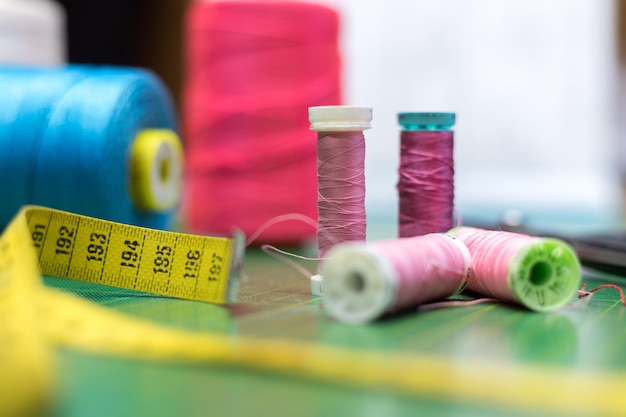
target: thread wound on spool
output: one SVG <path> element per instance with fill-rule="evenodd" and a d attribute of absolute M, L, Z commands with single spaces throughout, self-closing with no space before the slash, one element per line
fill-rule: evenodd
<path fill-rule="evenodd" d="M 184 91 L 185 143 L 188 170 L 184 208 L 185 218 L 190 230 L 227 235 L 234 226 L 251 235 L 270 219 L 290 213 L 295 213 L 316 219 L 315 139 L 308 127 L 305 109 L 310 106 L 341 103 L 340 76 L 341 65 L 338 44 L 339 17 L 335 10 L 322 5 L 284 1 L 221 1 L 217 2 L 192 2 L 187 13 L 186 28 L 186 83 Z M 297 243 L 314 239 L 316 230 L 300 222 L 287 222 L 269 227 L 255 240 L 255 244 L 270 243 Z"/>
<path fill-rule="evenodd" d="M 327 258 L 323 263 L 324 279 L 324 304 L 329 314 L 341 321 L 354 324 L 365 323 L 376 319 L 388 312 L 395 311 L 418 305 L 422 303 L 450 296 L 462 289 L 471 262 L 469 251 L 459 239 L 447 234 L 431 234 L 423 236 L 366 243 L 349 242 L 337 245 L 329 251 Z"/>
<path fill-rule="evenodd" d="M 455 113 L 400 113 L 397 118 L 402 127 L 400 138 L 400 163 L 398 171 L 399 177 L 397 186 L 399 197 L 399 226 L 398 233 L 401 238 L 448 231 L 452 226 L 454 198 L 454 169 L 453 152 L 454 134 L 452 130 L 455 120 Z"/>
<path fill-rule="evenodd" d="M 132 200 L 130 188 L 130 159 L 132 143 L 139 132 L 151 128 L 176 130 L 176 121 L 172 99 L 162 82 L 153 73 L 141 69 L 98 66 L 70 66 L 61 68 L 36 69 L 32 68 L 0 68 L 0 91 L 4 92 L 0 105 L 0 139 L 4 151 L 0 153 L 0 176 L 5 179 L 7 186 L 0 191 L 3 203 L 0 207 L 0 224 L 5 225 L 24 204 L 35 204 L 114 221 L 153 228 L 167 228 L 176 213 L 173 209 L 162 212 L 139 210 Z"/>
<path fill-rule="evenodd" d="M 328 250 L 338 243 L 349 241 L 364 241 L 366 232 L 365 203 L 365 141 L 362 131 L 370 127 L 372 116 L 372 108 L 347 106 L 318 106 L 309 108 L 309 117 L 312 129 L 318 130 L 317 148 L 318 152 L 317 164 L 318 180 L 318 255 L 322 259 Z"/>
<path fill-rule="evenodd" d="M 541 312 L 552 311 L 561 307 L 571 300 L 579 285 L 580 279 L 580 263 L 574 250 L 565 242 L 552 238 L 541 238 L 508 232 L 484 230 L 466 227 L 452 229 L 451 233 L 463 241 L 469 248 L 472 258 L 471 274 L 468 283 L 469 287 L 479 293 L 495 297 L 501 300 L 521 304 L 530 309 Z"/>

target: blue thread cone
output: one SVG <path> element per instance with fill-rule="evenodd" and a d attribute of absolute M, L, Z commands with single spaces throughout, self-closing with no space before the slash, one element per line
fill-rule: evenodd
<path fill-rule="evenodd" d="M 0 68 L 0 90 L 3 96 L 0 102 L 0 177 L 6 182 L 0 193 L 0 226 L 5 226 L 23 204 L 36 204 L 119 222 L 155 228 L 167 228 L 176 211 L 157 213 L 139 210 L 133 205 L 129 190 L 129 157 L 130 147 L 137 133 L 146 128 L 177 128 L 173 104 L 169 94 L 159 79 L 149 71 L 129 68 L 70 66 L 64 68 L 40 69 Z"/>

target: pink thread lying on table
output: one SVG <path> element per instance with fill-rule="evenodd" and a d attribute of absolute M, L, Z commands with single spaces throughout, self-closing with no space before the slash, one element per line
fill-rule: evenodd
<path fill-rule="evenodd" d="M 287 214 L 276 216 L 267 220 L 266 222 L 259 226 L 257 230 L 249 236 L 246 241 L 246 246 L 250 246 L 267 230 L 280 224 L 285 222 L 292 221 L 296 221 L 304 223 L 309 225 L 314 231 L 317 230 L 317 221 L 311 217 L 307 216 L 297 213 L 287 213 Z"/>
<path fill-rule="evenodd" d="M 429 233 L 445 232 L 451 229 L 453 220 L 454 188 L 453 141 L 454 133 L 448 130 L 429 131 L 401 131 L 401 145 L 398 188 L 399 194 L 399 237 L 406 237 L 422 235 Z"/>
<path fill-rule="evenodd" d="M 608 288 L 613 289 L 619 292 L 621 303 L 626 306 L 626 299 L 622 288 L 614 284 L 604 284 L 597 287 L 591 290 L 586 290 L 587 283 L 584 283 L 581 288 L 578 292 L 578 298 L 581 298 L 589 296 L 589 298 L 592 294 L 601 289 L 606 289 Z"/>
<path fill-rule="evenodd" d="M 264 244 L 260 247 L 265 253 L 282 262 L 292 267 L 296 271 L 305 277 L 305 278 L 310 280 L 313 275 L 310 271 L 303 266 L 292 260 L 291 258 L 295 258 L 308 261 L 319 261 L 322 259 L 315 257 L 308 257 L 282 250 L 274 246 L 268 244 Z"/>
<path fill-rule="evenodd" d="M 315 230 L 317 229 L 317 221 L 312 218 L 296 213 L 289 213 L 284 215 L 276 216 L 268 220 L 249 236 L 246 241 L 246 247 L 251 246 L 259 236 L 261 236 L 265 231 L 285 222 L 297 221 L 307 224 Z M 290 266 L 295 270 L 310 280 L 312 273 L 302 266 L 289 258 L 295 258 L 312 261 L 319 261 L 319 258 L 307 257 L 286 251 L 280 249 L 274 246 L 267 244 L 259 245 L 265 253 Z"/>
<path fill-rule="evenodd" d="M 385 258 L 393 267 L 397 280 L 395 299 L 390 310 L 397 310 L 419 305 L 426 302 L 445 298 L 463 289 L 470 263 L 469 254 L 458 239 L 446 234 L 434 233 L 410 238 L 385 240 L 367 244 L 372 251 Z"/>
<path fill-rule="evenodd" d="M 318 132 L 318 241 L 319 257 L 323 258 L 328 250 L 337 244 L 348 241 L 365 241 L 366 236 L 365 195 L 365 177 L 364 170 L 365 148 L 364 134 L 358 130 L 357 132 Z"/>
<path fill-rule="evenodd" d="M 507 281 L 510 261 L 522 247 L 537 240 L 539 238 L 526 235 L 501 231 L 492 231 L 470 228 L 461 228 L 453 233 L 465 243 L 471 253 L 472 259 L 471 273 L 468 279 L 468 287 L 476 292 L 505 301 L 518 302 Z"/>

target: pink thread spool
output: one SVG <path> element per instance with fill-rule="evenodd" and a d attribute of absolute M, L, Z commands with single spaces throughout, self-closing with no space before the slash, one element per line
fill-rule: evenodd
<path fill-rule="evenodd" d="M 402 129 L 400 138 L 401 144 L 398 188 L 399 198 L 399 237 L 408 237 L 447 231 L 452 227 L 454 196 L 454 174 L 453 151 L 455 113 L 399 113 L 398 119 Z"/>
<path fill-rule="evenodd" d="M 185 24 L 185 85 L 183 97 L 186 160 L 187 166 L 183 211 L 187 227 L 193 232 L 227 235 L 236 227 L 250 236 L 272 219 L 290 213 L 316 218 L 316 148 L 303 107 L 341 103 L 341 59 L 338 43 L 340 24 L 339 13 L 333 8 L 311 2 L 276 0 L 190 1 Z M 264 229 L 253 243 L 295 244 L 315 239 L 315 230 L 305 223 L 296 221 L 282 221 Z"/>
<path fill-rule="evenodd" d="M 471 268 L 468 284 L 469 288 L 479 293 L 505 301 L 523 305 L 530 309 L 541 312 L 552 311 L 564 305 L 571 300 L 579 286 L 580 278 L 580 263 L 574 250 L 566 243 L 558 239 L 537 237 L 502 231 L 491 231 L 468 227 L 453 228 L 450 233 L 458 237 L 468 248 L 471 255 Z"/>
<path fill-rule="evenodd" d="M 324 280 L 324 303 L 326 310 L 330 315 L 343 322 L 356 324 L 367 323 L 380 317 L 385 313 L 404 309 L 452 295 L 463 288 L 471 262 L 470 254 L 467 248 L 460 240 L 449 234 L 434 233 L 410 238 L 396 239 L 367 243 L 346 243 L 335 246 L 328 254 L 327 259 L 323 262 Z"/>
<path fill-rule="evenodd" d="M 339 106 L 318 106 L 309 108 L 309 118 L 311 129 L 318 132 L 317 148 L 318 154 L 317 162 L 318 178 L 318 257 L 323 258 L 328 250 L 338 243 L 349 241 L 365 241 L 366 235 L 365 200 L 365 175 L 364 171 L 365 143 L 363 131 L 371 127 L 372 109 L 367 107 Z"/>

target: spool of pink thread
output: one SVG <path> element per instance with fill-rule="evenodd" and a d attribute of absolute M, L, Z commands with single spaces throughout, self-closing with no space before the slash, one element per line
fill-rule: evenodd
<path fill-rule="evenodd" d="M 318 257 L 323 258 L 328 250 L 338 243 L 349 241 L 366 241 L 365 192 L 365 141 L 363 131 L 371 127 L 372 109 L 368 107 L 340 106 L 317 106 L 309 108 L 309 118 L 311 129 L 318 132 L 317 147 L 318 197 Z"/>
<path fill-rule="evenodd" d="M 339 15 L 334 9 L 319 4 L 279 0 L 220 0 L 190 2 L 186 22 L 185 86 L 183 100 L 187 172 L 183 209 L 186 225 L 193 232 L 229 235 L 234 227 L 251 235 L 272 219 L 292 213 L 316 219 L 316 146 L 304 110 L 310 106 L 341 103 L 341 63 L 338 45 Z M 295 244 L 315 239 L 315 229 L 300 221 L 284 221 L 267 228 L 255 239 L 255 243 Z"/>
<path fill-rule="evenodd" d="M 373 321 L 388 312 L 400 310 L 450 296 L 463 288 L 471 262 L 470 254 L 466 246 L 458 239 L 451 235 L 438 233 L 409 238 L 388 240 L 366 243 L 345 243 L 334 247 L 329 253 L 322 265 L 324 273 L 324 307 L 329 314 L 342 322 L 358 324 Z"/>
<path fill-rule="evenodd" d="M 468 227 L 458 227 L 449 232 L 459 238 L 469 249 L 471 256 L 471 271 L 468 280 L 468 287 L 481 294 L 518 304 L 539 312 L 548 312 L 561 307 L 571 300 L 579 286 L 580 278 L 580 263 L 574 250 L 566 243 L 558 239 L 532 236 L 516 233 L 500 231 L 492 231 Z"/>
<path fill-rule="evenodd" d="M 317 149 L 318 197 L 318 227 L 317 234 L 319 258 L 324 258 L 328 250 L 337 244 L 350 241 L 366 241 L 365 190 L 365 141 L 363 131 L 371 127 L 372 109 L 368 107 L 340 106 L 318 106 L 309 108 L 309 118 L 311 129 L 318 132 Z M 323 295 L 323 274 L 311 276 L 311 291 L 313 295 Z"/>
<path fill-rule="evenodd" d="M 408 237 L 448 231 L 452 227 L 454 196 L 454 171 L 453 150 L 455 114 L 451 113 L 399 113 L 398 119 L 402 128 L 400 139 L 401 146 L 398 187 L 399 199 L 399 237 Z"/>

